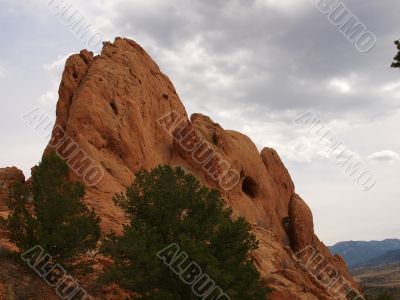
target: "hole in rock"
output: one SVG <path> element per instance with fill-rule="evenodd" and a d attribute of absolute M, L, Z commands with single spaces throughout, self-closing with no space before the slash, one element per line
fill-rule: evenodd
<path fill-rule="evenodd" d="M 73 78 L 76 79 L 78 78 L 78 74 L 74 72 L 73 74 Z"/>
<path fill-rule="evenodd" d="M 117 115 L 118 113 L 118 111 L 115 103 L 113 101 L 112 103 L 111 101 L 110 106 L 112 109 L 114 114 Z"/>
<path fill-rule="evenodd" d="M 255 181 L 251 178 L 249 177 L 245 177 L 242 184 L 242 189 L 243 193 L 244 193 L 251 198 L 255 198 L 257 195 L 257 185 Z"/>
<path fill-rule="evenodd" d="M 170 99 L 168 98 L 170 97 L 166 94 L 163 94 L 163 98 L 166 100 Z"/>
<path fill-rule="evenodd" d="M 212 135 L 212 143 L 215 145 L 219 144 L 218 143 L 218 137 L 215 131 Z"/>

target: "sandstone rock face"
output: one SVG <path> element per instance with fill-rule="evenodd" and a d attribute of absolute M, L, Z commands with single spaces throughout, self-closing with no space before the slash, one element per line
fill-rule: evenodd
<path fill-rule="evenodd" d="M 142 168 L 151 169 L 160 164 L 179 165 L 196 176 L 202 183 L 219 190 L 236 217 L 243 216 L 252 224 L 253 231 L 260 242 L 260 247 L 252 254 L 265 283 L 274 289 L 271 299 L 287 299 L 335 299 L 328 286 L 333 284 L 332 278 L 345 280 L 351 288 L 358 288 L 350 277 L 342 259 L 333 256 L 314 234 L 312 213 L 306 204 L 295 192 L 295 188 L 288 172 L 274 149 L 266 148 L 259 153 L 254 143 L 246 136 L 238 132 L 226 130 L 206 116 L 196 113 L 189 119 L 173 85 L 146 52 L 136 43 L 127 39 L 117 38 L 114 43 L 105 43 L 101 55 L 96 56 L 85 50 L 67 60 L 60 87 L 56 123 L 51 141 L 45 151 L 57 151 L 73 167 L 70 175 L 71 179 L 82 181 L 87 187 L 86 203 L 95 209 L 101 218 L 103 231 L 118 230 L 124 222 L 122 213 L 112 202 L 112 195 L 123 190 L 133 181 L 135 172 Z M 90 159 L 98 171 L 84 171 Z M 318 258 L 319 264 L 309 257 Z"/>
<path fill-rule="evenodd" d="M 292 247 L 294 251 L 300 251 L 309 245 L 312 245 L 314 241 L 313 224 L 313 219 L 312 212 L 303 200 L 297 195 L 293 195 L 290 202 L 289 209 Z"/>
<path fill-rule="evenodd" d="M 82 150 L 103 169 L 105 175 L 101 182 L 88 190 L 87 202 L 95 208 L 102 218 L 104 230 L 117 229 L 122 223 L 123 214 L 112 204 L 111 198 L 117 192 L 121 192 L 133 179 L 133 174 L 141 168 L 151 168 L 163 162 L 170 162 L 172 154 L 172 137 L 165 135 L 157 123 L 157 119 L 169 111 L 175 110 L 185 117 L 186 113 L 171 82 L 141 47 L 132 41 L 117 38 L 114 44 L 106 43 L 103 48 L 102 55 L 94 57 L 92 53 L 84 50 L 79 54 L 73 55 L 67 60 L 59 90 L 56 124 L 52 141 L 45 151 L 57 150 L 63 153 L 65 158 L 71 160 L 76 169 L 85 168 L 85 164 L 78 161 L 83 157 L 74 156 L 72 143 L 77 143 Z M 81 172 L 71 172 L 71 178 L 82 180 Z M 73 142 L 63 142 L 64 132 Z"/>

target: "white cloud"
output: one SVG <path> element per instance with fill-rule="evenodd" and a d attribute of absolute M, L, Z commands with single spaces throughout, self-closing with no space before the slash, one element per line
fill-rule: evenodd
<path fill-rule="evenodd" d="M 307 3 L 306 3 L 302 0 L 283 0 L 285 1 L 279 0 L 256 0 L 256 5 L 260 6 L 264 6 L 281 11 L 293 13 L 291 12 L 297 12 L 301 9 L 312 8 L 312 6 Z"/>
<path fill-rule="evenodd" d="M 352 89 L 350 83 L 343 79 L 335 78 L 330 81 L 329 86 L 336 91 L 337 91 L 344 94 L 351 92 Z"/>
<path fill-rule="evenodd" d="M 55 106 L 58 99 L 58 88 L 67 58 L 72 54 L 66 55 L 59 55 L 57 59 L 52 62 L 43 65 L 44 69 L 51 74 L 52 81 L 50 89 L 48 90 L 39 97 L 38 102 L 43 106 L 49 109 Z"/>
<path fill-rule="evenodd" d="M 389 150 L 385 150 L 377 152 L 376 152 L 369 155 L 368 158 L 368 159 L 376 161 L 385 162 L 392 162 L 398 160 L 400 160 L 400 155 L 397 153 L 393 151 Z"/>
<path fill-rule="evenodd" d="M 397 92 L 400 87 L 400 81 L 396 82 L 391 82 L 383 85 L 381 89 L 382 92 L 390 92 L 395 91 Z"/>
<path fill-rule="evenodd" d="M 46 64 L 43 65 L 44 69 L 54 74 L 55 75 L 61 75 L 62 72 L 64 68 L 67 58 L 73 54 L 69 54 L 67 55 L 59 56 L 56 60 L 50 63 Z"/>
<path fill-rule="evenodd" d="M 53 88 L 40 96 L 39 99 L 40 104 L 47 108 L 51 108 L 55 106 L 58 99 L 57 90 L 57 86 L 53 86 Z"/>

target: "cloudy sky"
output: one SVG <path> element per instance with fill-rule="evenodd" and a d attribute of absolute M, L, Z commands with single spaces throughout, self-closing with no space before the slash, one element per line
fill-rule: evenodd
<path fill-rule="evenodd" d="M 293 177 L 297 191 L 311 207 L 314 215 L 316 231 L 320 238 L 329 245 L 341 240 L 366 240 L 390 238 L 400 238 L 400 193 L 399 189 L 400 145 L 400 71 L 389 67 L 395 52 L 393 41 L 400 37 L 398 22 L 400 7 L 398 0 L 342 0 L 345 7 L 377 37 L 376 46 L 362 54 L 310 0 L 63 0 L 64 6 L 68 5 L 107 40 L 113 40 L 115 36 L 124 36 L 135 40 L 145 48 L 174 83 L 181 98 L 189 113 L 200 112 L 210 116 L 225 128 L 242 131 L 252 138 L 260 150 L 265 146 L 273 147 L 278 151 Z M 60 0 L 0 0 L 0 32 L 3 45 L 0 49 L 1 129 L 1 147 L 0 166 L 19 166 L 29 177 L 30 167 L 39 161 L 46 142 L 24 123 L 21 116 L 38 106 L 54 116 L 59 80 L 67 56 L 89 46 L 84 39 L 79 39 L 72 29 L 65 25 L 57 13 Z M 318 137 L 314 136 L 293 123 L 294 118 L 311 111 L 336 138 L 363 160 L 363 164 L 377 177 L 377 183 L 368 191 L 362 191 L 317 141 Z"/>

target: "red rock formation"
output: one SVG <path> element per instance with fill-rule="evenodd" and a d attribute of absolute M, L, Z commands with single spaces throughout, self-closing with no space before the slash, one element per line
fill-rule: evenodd
<path fill-rule="evenodd" d="M 349 276 L 344 261 L 333 256 L 314 234 L 312 213 L 306 204 L 295 192 L 294 185 L 287 170 L 274 150 L 266 147 L 260 154 L 252 141 L 241 133 L 224 129 L 206 116 L 195 114 L 189 119 L 173 85 L 146 52 L 136 43 L 127 39 L 117 38 L 114 43 L 105 43 L 101 55 L 96 56 L 85 50 L 68 58 L 60 85 L 56 124 L 51 142 L 46 150 L 64 150 L 64 157 L 76 169 L 85 169 L 84 163 L 79 161 L 78 152 L 67 151 L 68 143 L 60 142 L 66 136 L 79 146 L 82 155 L 87 155 L 104 171 L 104 177 L 94 185 L 90 184 L 82 173 L 71 171 L 71 179 L 80 180 L 87 185 L 86 203 L 94 208 L 101 218 L 104 231 L 118 230 L 124 221 L 122 212 L 111 202 L 113 194 L 123 191 L 133 180 L 135 172 L 141 168 L 150 169 L 160 164 L 179 165 L 195 175 L 204 184 L 218 189 L 236 216 L 243 216 L 252 224 L 253 230 L 260 242 L 260 246 L 253 255 L 264 281 L 273 288 L 272 299 L 333 299 L 326 285 L 328 275 L 337 270 L 336 277 L 341 276 L 350 282 L 351 286 L 356 286 Z M 310 273 L 310 266 L 295 259 L 293 254 L 311 246 L 324 260 L 324 265 L 318 266 L 320 279 Z M 284 217 L 288 222 L 284 227 Z"/>
<path fill-rule="evenodd" d="M 9 210 L 6 204 L 9 194 L 10 189 L 15 182 L 21 182 L 21 183 L 25 182 L 25 177 L 22 171 L 15 167 L 9 167 L 5 168 L 0 168 L 0 218 L 6 219 L 9 214 Z M 5 248 L 10 250 L 14 250 L 17 248 L 11 243 L 10 243 L 7 237 L 9 235 L 4 230 L 0 228 L 0 245 Z"/>
<path fill-rule="evenodd" d="M 8 214 L 8 209 L 6 205 L 7 197 L 8 199 L 9 190 L 14 183 L 17 182 L 21 182 L 21 183 L 25 182 L 25 177 L 22 171 L 15 167 L 9 167 L 5 168 L 0 168 L 0 217 L 6 217 Z"/>

